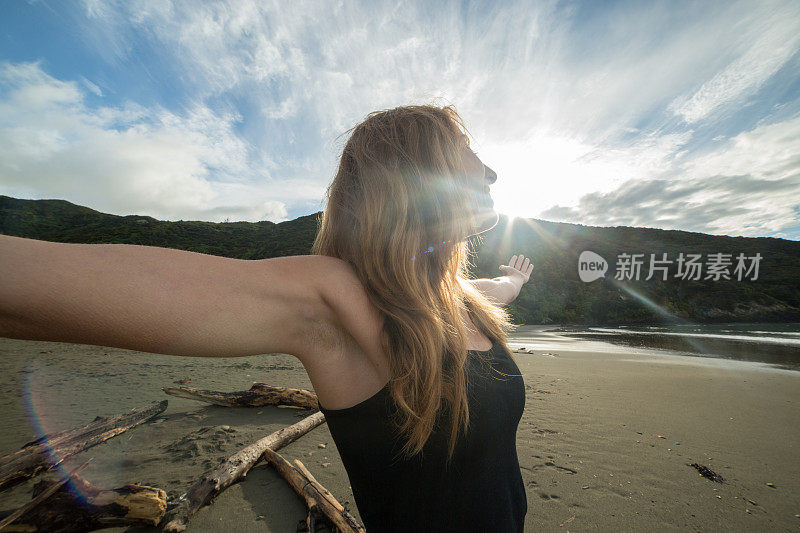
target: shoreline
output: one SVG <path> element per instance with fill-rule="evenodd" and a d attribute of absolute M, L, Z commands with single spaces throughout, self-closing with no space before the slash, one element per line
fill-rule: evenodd
<path fill-rule="evenodd" d="M 578 328 L 535 326 L 519 326 L 509 337 L 545 336 L 554 334 L 561 338 L 566 338 L 587 343 L 581 346 L 604 352 L 611 346 L 616 350 L 639 354 L 664 355 L 671 357 L 688 357 L 765 364 L 786 370 L 800 371 L 800 324 L 784 324 L 796 329 L 781 331 L 748 331 L 743 335 L 732 329 L 697 331 L 698 325 L 691 325 L 692 331 L 673 331 L 664 326 L 647 326 L 648 331 L 595 326 Z M 525 348 L 524 343 L 516 342 L 513 349 Z M 733 323 L 722 326 L 734 327 Z M 751 324 L 764 327 L 762 323 Z M 532 342 L 536 343 L 536 338 L 531 338 Z"/>

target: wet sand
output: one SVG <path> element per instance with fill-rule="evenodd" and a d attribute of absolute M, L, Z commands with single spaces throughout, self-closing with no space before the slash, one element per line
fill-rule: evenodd
<path fill-rule="evenodd" d="M 686 530 L 798 530 L 800 509 L 800 372 L 749 362 L 673 355 L 579 339 L 544 331 L 548 327 L 526 326 L 511 335 L 511 347 L 532 349 L 534 353 L 514 354 L 526 383 L 526 407 L 518 432 L 518 454 L 529 496 L 525 530 L 600 531 L 627 529 Z M 109 416 L 169 398 L 169 408 L 154 420 L 66 461 L 68 468 L 94 458 L 82 475 L 95 485 L 110 488 L 134 482 L 163 488 L 172 500 L 187 490 L 208 469 L 249 443 L 298 420 L 306 411 L 290 408 L 224 408 L 167 396 L 160 389 L 186 379 L 190 386 L 228 391 L 248 389 L 254 381 L 311 389 L 302 365 L 290 355 L 276 355 L 223 359 L 184 358 L 81 345 L 0 339 L 0 410 L 5 429 L 0 435 L 0 454 L 14 452 L 41 432 L 50 433 L 90 422 L 96 415 Z M 292 532 L 305 516 L 305 505 L 271 468 L 261 463 L 243 481 L 230 488 L 194 517 L 186 531 L 221 532 L 253 530 Z M 287 460 L 299 459 L 359 519 L 346 474 L 327 428 L 324 424 L 279 451 Z M 30 500 L 31 481 L 0 494 L 0 508 L 16 507 Z M 704 464 L 726 479 L 722 485 L 702 477 L 688 463 Z"/>

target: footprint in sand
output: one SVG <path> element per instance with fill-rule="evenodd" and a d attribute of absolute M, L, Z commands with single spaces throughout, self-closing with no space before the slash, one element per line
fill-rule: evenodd
<path fill-rule="evenodd" d="M 205 426 L 198 429 L 173 442 L 162 447 L 166 451 L 176 455 L 179 458 L 190 459 L 208 455 L 217 452 L 223 451 L 236 437 L 237 430 L 225 425 L 220 426 Z"/>
<path fill-rule="evenodd" d="M 550 461 L 546 461 L 546 462 L 528 467 L 522 466 L 521 468 L 525 470 L 533 472 L 533 471 L 545 469 L 552 469 L 562 473 L 565 473 L 571 475 L 577 474 L 577 470 L 568 467 L 564 467 L 556 464 Z"/>
<path fill-rule="evenodd" d="M 549 494 L 539 491 L 537 492 L 541 499 L 546 500 L 557 500 L 561 497 L 555 494 Z"/>

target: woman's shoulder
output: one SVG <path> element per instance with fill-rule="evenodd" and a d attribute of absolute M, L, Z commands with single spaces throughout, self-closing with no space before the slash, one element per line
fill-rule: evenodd
<path fill-rule="evenodd" d="M 347 261 L 333 257 L 318 255 L 313 255 L 312 258 L 315 282 L 320 293 L 327 302 L 342 300 L 348 302 L 366 297 L 366 291 L 355 270 Z"/>
<path fill-rule="evenodd" d="M 334 257 L 322 255 L 311 255 L 306 257 L 311 259 L 316 267 L 322 272 L 324 271 L 328 272 L 333 276 L 339 276 L 357 279 L 356 273 L 351 264 L 342 259 Z"/>

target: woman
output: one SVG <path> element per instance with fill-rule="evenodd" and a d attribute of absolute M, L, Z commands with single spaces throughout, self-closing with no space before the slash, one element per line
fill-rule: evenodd
<path fill-rule="evenodd" d="M 507 275 L 493 280 L 467 280 L 467 237 L 488 230 L 498 222 L 488 190 L 497 177 L 471 150 L 462 121 L 453 108 L 422 105 L 374 112 L 352 130 L 332 184 L 312 255 L 247 261 L 147 246 L 66 244 L 0 236 L 0 336 L 109 346 L 163 354 L 216 357 L 285 353 L 296 356 L 306 369 L 347 470 L 358 508 L 368 531 L 522 531 L 527 504 L 516 453 L 515 434 L 525 403 L 524 384 L 505 342 L 508 317 L 497 305 L 512 301 L 534 267 L 520 255 L 501 268 Z"/>

